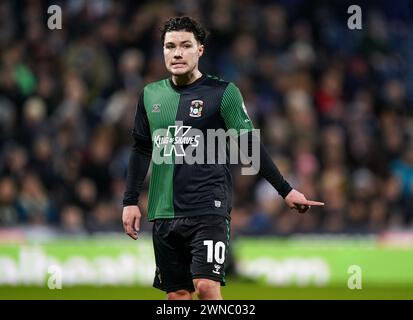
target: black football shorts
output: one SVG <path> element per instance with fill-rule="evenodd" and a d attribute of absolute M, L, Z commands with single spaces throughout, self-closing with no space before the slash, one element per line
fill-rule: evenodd
<path fill-rule="evenodd" d="M 153 240 L 156 264 L 156 271 L 153 286 L 164 291 L 169 292 L 185 289 L 191 291 L 195 291 L 193 283 L 193 279 L 200 278 L 210 279 L 221 283 L 221 285 L 225 285 L 225 262 L 228 250 L 230 234 L 230 225 L 228 219 L 223 216 L 217 215 L 202 215 L 182 218 L 166 219 L 158 219 L 154 221 L 153 228 Z"/>

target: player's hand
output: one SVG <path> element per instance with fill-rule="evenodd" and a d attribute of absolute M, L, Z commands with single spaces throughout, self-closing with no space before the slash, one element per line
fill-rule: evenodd
<path fill-rule="evenodd" d="M 132 206 L 127 206 L 123 208 L 123 212 L 122 216 L 123 226 L 126 234 L 128 234 L 132 239 L 136 240 L 138 237 L 138 233 L 140 228 L 140 224 L 141 214 L 139 207 L 136 205 L 130 205 Z"/>
<path fill-rule="evenodd" d="M 304 194 L 303 194 L 294 189 L 292 189 L 288 195 L 284 199 L 290 209 L 294 209 L 298 210 L 299 213 L 304 213 L 312 207 L 310 206 L 322 206 L 325 204 L 322 202 L 307 200 Z"/>

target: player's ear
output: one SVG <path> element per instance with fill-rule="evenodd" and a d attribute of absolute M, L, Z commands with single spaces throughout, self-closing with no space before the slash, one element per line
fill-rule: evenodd
<path fill-rule="evenodd" d="M 201 57 L 203 55 L 204 51 L 204 45 L 200 44 L 198 47 L 199 57 Z"/>

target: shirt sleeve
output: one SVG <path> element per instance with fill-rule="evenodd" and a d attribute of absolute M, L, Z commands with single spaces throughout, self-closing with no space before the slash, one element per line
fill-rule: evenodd
<path fill-rule="evenodd" d="M 233 83 L 229 83 L 227 87 L 224 92 L 221 104 L 221 115 L 226 125 L 227 129 L 235 129 L 238 136 L 240 134 L 241 130 L 245 130 L 245 132 L 254 130 L 253 125 L 248 115 L 243 98 L 240 91 Z"/>
<path fill-rule="evenodd" d="M 143 184 L 150 164 L 151 159 L 152 143 L 149 141 L 140 140 L 139 138 L 135 137 L 134 145 L 133 145 L 129 160 L 126 183 L 126 189 L 124 193 L 123 206 L 137 205 L 139 198 L 139 196 L 143 188 Z"/>
<path fill-rule="evenodd" d="M 259 172 L 261 176 L 265 178 L 277 191 L 281 196 L 284 200 L 289 193 L 293 189 L 287 181 L 286 181 L 276 165 L 272 160 L 270 156 L 264 146 L 260 141 L 260 168 Z M 249 140 L 248 139 L 249 145 L 249 153 L 252 154 L 252 144 L 255 138 L 251 136 Z"/>
<path fill-rule="evenodd" d="M 144 95 L 143 90 L 140 95 L 137 103 L 135 116 L 133 129 L 132 130 L 132 135 L 136 138 L 147 141 L 151 140 L 151 135 L 149 123 L 144 103 Z"/>
<path fill-rule="evenodd" d="M 134 139 L 134 145 L 133 145 L 129 160 L 126 183 L 126 189 L 124 194 L 123 203 L 124 206 L 133 205 L 137 205 L 140 193 L 143 187 L 143 184 L 150 164 L 152 151 L 152 143 L 149 122 L 144 103 L 144 96 L 143 90 L 138 99 L 132 132 Z"/>
<path fill-rule="evenodd" d="M 248 144 L 248 148 L 241 148 L 240 152 L 247 156 L 252 156 L 254 151 L 253 145 L 255 146 L 259 146 L 259 163 L 252 161 L 251 165 L 252 164 L 258 173 L 270 183 L 284 199 L 289 193 L 293 189 L 288 182 L 283 176 L 279 170 L 277 166 L 273 161 L 270 155 L 260 140 L 259 136 L 255 135 L 254 132 L 248 131 L 250 132 L 242 133 L 238 138 L 238 145 L 240 145 L 240 139 L 247 137 Z"/>

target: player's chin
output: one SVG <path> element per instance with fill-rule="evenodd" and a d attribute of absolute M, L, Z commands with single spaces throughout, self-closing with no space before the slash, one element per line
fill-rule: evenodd
<path fill-rule="evenodd" d="M 172 75 L 176 76 L 180 76 L 188 73 L 189 72 L 189 68 L 185 67 L 186 68 L 179 67 L 181 68 L 173 68 L 173 67 L 169 69 L 169 71 Z"/>

